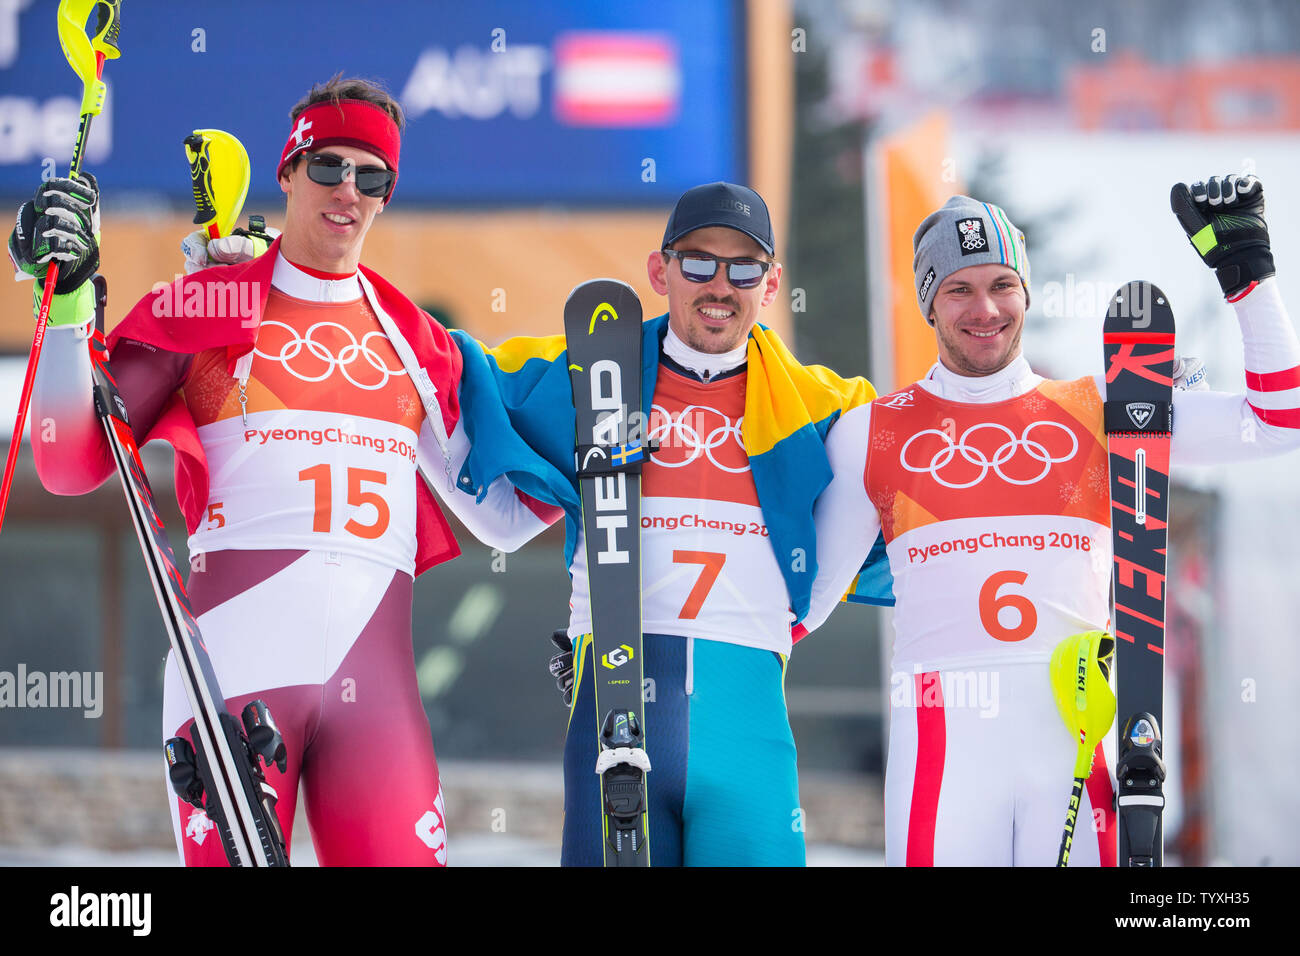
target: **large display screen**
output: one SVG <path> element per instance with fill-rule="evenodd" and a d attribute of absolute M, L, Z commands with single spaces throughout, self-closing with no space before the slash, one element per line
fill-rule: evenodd
<path fill-rule="evenodd" d="M 87 167 L 98 175 L 107 194 L 189 195 L 181 141 L 193 128 L 222 128 L 241 138 L 253 159 L 253 199 L 279 194 L 273 170 L 290 129 L 288 110 L 315 82 L 340 72 L 383 80 L 407 113 L 397 198 L 438 205 L 663 205 L 694 184 L 715 180 L 745 181 L 744 23 L 739 0 L 659 0 L 644 4 L 586 0 L 482 0 L 469 4 L 424 0 L 283 2 L 236 0 L 211 5 L 124 0 L 120 58 L 106 64 L 109 98 L 88 142 Z M 0 195 L 27 196 L 43 173 L 66 170 L 76 131 L 81 88 L 58 46 L 55 0 L 0 1 Z"/>

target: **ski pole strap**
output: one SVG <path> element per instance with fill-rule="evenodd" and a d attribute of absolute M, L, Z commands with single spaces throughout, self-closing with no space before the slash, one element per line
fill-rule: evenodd
<path fill-rule="evenodd" d="M 121 22 L 120 15 L 121 0 L 97 0 L 96 5 L 97 20 L 94 34 L 91 40 L 92 49 L 103 54 L 105 59 L 114 59 L 120 56 L 119 38 Z"/>
<path fill-rule="evenodd" d="M 577 478 L 595 476 L 610 475 L 619 473 L 640 474 L 645 456 L 644 446 L 639 442 L 629 442 L 622 444 L 613 445 L 597 444 L 578 444 L 576 452 Z"/>
<path fill-rule="evenodd" d="M 1104 427 L 1107 434 L 1135 433 L 1140 434 L 1172 434 L 1172 403 L 1167 401 L 1139 401 L 1107 400 L 1104 404 Z"/>
<path fill-rule="evenodd" d="M 247 227 L 234 230 L 232 234 L 241 235 L 263 239 L 269 245 L 274 241 L 274 237 L 268 233 L 264 217 L 260 215 L 249 214 Z"/>

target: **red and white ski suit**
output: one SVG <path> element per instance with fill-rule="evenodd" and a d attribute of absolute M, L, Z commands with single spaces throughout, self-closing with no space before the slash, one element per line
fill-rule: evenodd
<path fill-rule="evenodd" d="M 884 532 L 897 601 L 890 685 L 890 738 L 885 790 L 886 856 L 888 864 L 1051 865 L 1055 862 L 1071 788 L 1075 743 L 1057 714 L 1046 665 L 1057 642 L 1080 631 L 1107 628 L 1112 555 L 1105 432 L 1102 426 L 1103 376 L 1068 382 L 1043 380 L 1021 356 L 1006 368 L 986 377 L 960 377 L 938 363 L 917 383 L 845 414 L 831 431 L 826 447 L 836 476 L 816 504 L 818 574 L 806 623 L 810 631 L 826 619 L 846 590 L 879 532 Z M 1245 343 L 1247 393 L 1174 391 L 1173 464 L 1202 465 L 1257 459 L 1300 448 L 1300 346 L 1272 278 L 1235 304 Z M 1110 759 L 1098 748 L 1071 854 L 1071 864 L 1114 864 L 1116 851 Z"/>
<path fill-rule="evenodd" d="M 283 831 L 289 839 L 301 780 L 317 856 L 322 864 L 444 865 L 446 833 L 437 763 L 415 679 L 411 637 L 413 575 L 460 552 L 445 520 L 417 475 L 417 467 L 476 534 L 500 547 L 516 547 L 556 516 L 500 480 L 480 506 L 450 486 L 469 448 L 458 417 L 459 352 L 447 334 L 372 272 L 333 278 L 299 269 L 278 254 L 278 243 L 260 260 L 199 274 L 142 301 L 110 339 L 112 367 L 138 440 L 162 436 L 177 448 L 177 492 L 190 529 L 190 601 L 232 714 L 256 697 L 265 700 L 288 745 L 288 771 L 268 770 Z M 34 419 L 57 422 L 59 441 L 35 446 L 38 473 L 50 491 L 81 494 L 101 484 L 114 470 L 105 437 L 91 407 L 89 359 L 81 332 L 60 330 L 49 339 L 34 398 Z M 225 865 L 225 854 L 206 814 L 172 797 L 177 847 L 189 865 Z M 243 289 L 251 285 L 258 308 L 251 316 L 173 315 L 205 277 Z M 174 660 L 169 654 L 164 689 L 163 739 L 186 730 L 193 719 Z M 196 310 L 213 308 L 200 296 Z"/>

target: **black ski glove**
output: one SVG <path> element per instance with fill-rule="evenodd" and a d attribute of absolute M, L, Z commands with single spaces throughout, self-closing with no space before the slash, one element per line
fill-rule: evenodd
<path fill-rule="evenodd" d="M 15 270 L 35 277 L 42 285 L 51 261 L 59 262 L 59 275 L 54 291 L 55 295 L 67 295 L 88 281 L 99 268 L 99 200 L 96 180 L 90 173 L 82 172 L 75 179 L 57 178 L 48 180 L 38 188 L 33 199 L 23 204 L 8 242 L 9 254 Z"/>
<path fill-rule="evenodd" d="M 1264 198 L 1262 184 L 1253 176 L 1228 175 L 1221 178 L 1214 175 L 1207 183 L 1177 184 L 1171 189 L 1171 208 L 1195 249 L 1208 266 L 1214 269 L 1225 296 L 1230 298 L 1246 289 L 1252 283 L 1276 274 L 1264 215 Z"/>
<path fill-rule="evenodd" d="M 557 687 L 561 693 L 566 706 L 572 706 L 575 671 L 572 644 L 565 629 L 560 629 L 553 632 L 551 640 L 561 653 L 550 659 L 549 668 L 551 674 L 556 680 Z"/>

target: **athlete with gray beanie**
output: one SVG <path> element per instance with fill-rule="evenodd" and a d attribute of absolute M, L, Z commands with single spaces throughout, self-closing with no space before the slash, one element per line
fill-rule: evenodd
<path fill-rule="evenodd" d="M 953 197 L 940 209 L 925 218 L 914 235 L 914 273 L 917 284 L 917 295 L 922 314 L 933 324 L 931 308 L 938 285 L 950 275 L 967 266 L 993 264 L 1008 266 L 1017 273 L 1025 292 L 1025 306 L 1029 305 L 1029 265 L 1023 232 L 1014 226 L 1000 207 L 959 195 Z"/>
<path fill-rule="evenodd" d="M 1029 303 L 1029 266 L 1023 233 L 1014 226 L 1000 207 L 956 195 L 941 208 L 924 219 L 914 235 L 914 272 L 918 302 L 923 316 L 935 327 L 944 364 L 960 375 L 985 375 L 1005 367 L 1019 352 L 1024 313 Z M 937 323 L 935 305 L 943 289 L 943 301 L 969 301 L 977 281 L 984 282 L 996 306 L 997 316 L 981 316 L 958 327 Z"/>
<path fill-rule="evenodd" d="M 1023 236 L 1000 207 L 958 195 L 922 221 L 914 237 L 915 288 L 921 315 L 935 328 L 938 360 L 923 379 L 840 417 L 825 446 L 836 476 L 816 504 L 818 574 L 806 623 L 810 631 L 831 613 L 881 531 L 894 577 L 895 607 L 890 736 L 885 795 L 886 860 L 895 865 L 1053 865 L 1056 861 L 1077 743 L 1060 722 L 1047 671 L 1054 648 L 1073 634 L 1107 630 L 1112 560 L 1107 452 L 1103 425 L 1104 375 L 1056 382 L 1034 374 L 1020 350 L 1031 276 Z M 1172 447 L 1175 466 L 1261 458 L 1300 448 L 1300 346 L 1277 289 L 1258 180 L 1214 177 L 1207 183 L 1174 187 L 1173 208 L 1198 253 L 1214 270 L 1242 325 L 1248 385 L 1246 395 L 1177 389 L 1173 401 L 1178 428 Z M 1113 866 L 1117 852 L 1113 803 L 1112 756 L 1097 747 L 1078 818 L 1070 863 Z M 1255 440 L 1240 440 L 1248 426 Z"/>

